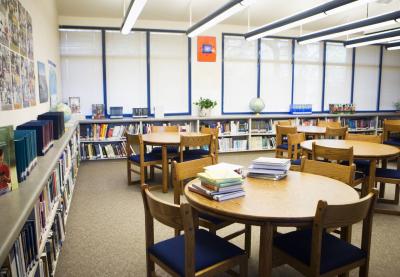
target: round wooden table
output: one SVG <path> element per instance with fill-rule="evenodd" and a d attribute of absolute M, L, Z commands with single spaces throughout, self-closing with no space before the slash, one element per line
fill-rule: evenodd
<path fill-rule="evenodd" d="M 179 146 L 180 142 L 180 136 L 183 135 L 187 136 L 191 136 L 208 135 L 200 133 L 193 132 L 159 132 L 155 133 L 150 133 L 142 135 L 143 140 L 144 144 L 148 145 L 157 146 L 162 146 L 162 189 L 164 193 L 168 191 L 168 178 L 169 174 L 168 165 L 168 159 L 167 146 Z"/>
<path fill-rule="evenodd" d="M 325 135 L 326 129 L 325 127 L 311 126 L 297 126 L 297 132 L 302 133 L 303 133 L 307 136 L 310 136 L 314 138 L 314 139 Z"/>
<path fill-rule="evenodd" d="M 354 159 L 366 160 L 370 160 L 369 177 L 368 185 L 370 190 L 375 184 L 375 179 L 376 163 L 378 160 L 394 158 L 400 155 L 400 150 L 396 147 L 388 145 L 369 142 L 362 141 L 348 140 L 324 139 L 319 140 L 311 140 L 305 141 L 300 144 L 301 148 L 310 154 L 312 151 L 312 143 L 315 142 L 319 145 L 327 147 L 338 148 L 348 148 L 353 147 L 354 155 Z"/>
<path fill-rule="evenodd" d="M 355 202 L 359 199 L 358 193 L 354 189 L 342 182 L 322 176 L 298 172 L 294 172 L 290 171 L 287 177 L 283 180 L 277 181 L 249 178 L 245 179 L 244 188 L 246 195 L 243 197 L 221 202 L 208 199 L 196 193 L 189 191 L 187 186 L 185 186 L 185 195 L 188 201 L 195 209 L 205 213 L 225 219 L 241 223 L 260 226 L 259 271 L 259 276 L 271 276 L 272 262 L 273 231 L 275 226 L 301 226 L 310 225 L 314 218 L 318 201 L 325 200 L 330 204 L 343 204 Z M 197 178 L 191 182 L 200 182 Z"/>

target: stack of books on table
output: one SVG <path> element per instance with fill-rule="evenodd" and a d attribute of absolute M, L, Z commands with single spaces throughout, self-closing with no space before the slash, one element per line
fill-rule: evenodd
<path fill-rule="evenodd" d="M 285 178 L 289 169 L 291 164 L 289 159 L 273 158 L 265 157 L 261 157 L 257 159 L 252 161 L 252 163 L 249 167 L 247 176 L 253 178 L 257 178 L 275 180 L 279 180 Z"/>
<path fill-rule="evenodd" d="M 222 201 L 226 200 L 240 197 L 245 195 L 242 185 L 243 185 L 243 179 L 241 175 L 234 171 L 230 169 L 217 169 L 206 169 L 205 172 L 197 173 L 200 181 L 189 185 L 189 190 L 200 194 L 210 199 L 218 201 Z"/>

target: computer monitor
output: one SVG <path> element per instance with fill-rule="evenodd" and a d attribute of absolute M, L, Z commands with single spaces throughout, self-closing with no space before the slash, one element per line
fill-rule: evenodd
<path fill-rule="evenodd" d="M 123 118 L 123 107 L 121 106 L 117 106 L 119 107 L 110 107 L 110 118 Z"/>

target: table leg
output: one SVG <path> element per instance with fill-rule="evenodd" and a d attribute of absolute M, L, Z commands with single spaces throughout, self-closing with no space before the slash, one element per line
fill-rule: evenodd
<path fill-rule="evenodd" d="M 162 147 L 162 189 L 164 193 L 168 192 L 168 178 L 169 174 L 168 165 L 168 161 L 167 148 L 164 144 Z"/>
<path fill-rule="evenodd" d="M 363 197 L 369 193 L 375 186 L 375 178 L 376 164 L 376 160 L 370 160 L 369 175 L 368 182 L 368 186 L 364 186 L 367 188 L 363 188 L 361 195 Z"/>
<path fill-rule="evenodd" d="M 261 226 L 260 229 L 260 235 L 259 258 L 259 276 L 268 277 L 272 275 L 272 258 L 273 236 L 273 225 L 269 223 L 265 223 L 267 224 Z"/>

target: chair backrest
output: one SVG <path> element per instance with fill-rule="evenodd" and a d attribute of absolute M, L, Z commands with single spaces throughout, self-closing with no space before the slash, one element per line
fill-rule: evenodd
<path fill-rule="evenodd" d="M 175 125 L 169 126 L 158 126 L 155 125 L 151 126 L 151 132 L 179 132 L 179 126 Z"/>
<path fill-rule="evenodd" d="M 154 219 L 155 219 L 163 224 L 173 228 L 176 230 L 184 230 L 185 236 L 184 238 L 185 242 L 185 276 L 194 276 L 195 268 L 195 230 L 198 226 L 196 214 L 188 203 L 180 205 L 171 204 L 155 197 L 150 191 L 147 185 L 143 185 L 141 188 L 141 192 L 144 204 L 145 218 L 146 252 L 154 243 Z"/>
<path fill-rule="evenodd" d="M 344 165 L 313 160 L 309 160 L 303 157 L 301 163 L 301 172 L 304 172 L 312 174 L 319 175 L 331 178 L 345 183 L 349 185 L 349 186 L 353 186 L 353 183 L 355 171 L 356 168 L 354 164 L 350 165 L 351 166 Z"/>
<path fill-rule="evenodd" d="M 352 140 L 369 142 L 374 143 L 382 143 L 382 139 L 381 135 L 376 135 L 358 134 L 354 134 L 346 132 L 345 140 Z"/>
<path fill-rule="evenodd" d="M 186 135 L 182 134 L 180 137 L 180 161 L 183 162 L 184 158 L 184 150 L 191 147 L 194 148 L 202 147 L 203 146 L 207 146 L 209 151 L 209 155 L 211 156 L 212 152 L 212 135 L 207 134 L 193 135 Z"/>
<path fill-rule="evenodd" d="M 208 134 L 212 135 L 212 142 L 211 153 L 214 154 L 215 158 L 215 161 L 218 162 L 218 143 L 219 129 L 217 128 L 201 127 L 200 133 Z"/>
<path fill-rule="evenodd" d="M 319 127 L 324 127 L 337 128 L 341 128 L 341 125 L 339 121 L 330 121 L 322 120 L 318 120 L 317 125 Z"/>
<path fill-rule="evenodd" d="M 299 157 L 299 144 L 304 141 L 305 141 L 305 134 L 303 133 L 296 133 L 294 134 L 289 134 L 287 135 L 288 139 L 288 157 L 294 160 L 297 160 Z"/>
<path fill-rule="evenodd" d="M 353 147 L 347 148 L 339 148 L 327 147 L 319 145 L 315 142 L 313 142 L 312 145 L 312 158 L 313 160 L 317 160 L 321 159 L 327 161 L 337 161 L 335 162 L 339 163 L 342 161 L 348 161 L 349 165 L 352 165 L 354 161 L 354 156 Z"/>
<path fill-rule="evenodd" d="M 125 134 L 126 138 L 126 149 L 127 157 L 128 161 L 131 155 L 140 155 L 140 163 L 144 162 L 144 145 L 143 141 L 142 136 L 141 134 L 135 134 L 127 133 Z"/>
<path fill-rule="evenodd" d="M 172 166 L 172 174 L 174 190 L 174 204 L 180 204 L 180 195 L 181 187 L 184 181 L 196 177 L 198 172 L 199 173 L 204 171 L 204 167 L 215 164 L 215 161 L 213 156 L 203 158 L 189 161 L 177 163 L 176 161 L 173 161 Z"/>
<path fill-rule="evenodd" d="M 325 138 L 335 138 L 344 139 L 347 131 L 348 129 L 347 127 L 333 128 L 332 128 L 328 126 L 326 127 Z"/>
<path fill-rule="evenodd" d="M 276 124 L 280 126 L 292 126 L 292 121 L 288 120 L 278 120 Z"/>
<path fill-rule="evenodd" d="M 292 126 L 285 126 L 277 125 L 276 128 L 276 141 L 277 145 L 279 145 L 283 143 L 283 138 L 288 136 L 288 134 L 293 134 L 297 133 L 297 128 L 296 126 L 290 127 Z"/>
<path fill-rule="evenodd" d="M 384 120 L 383 129 L 383 141 L 389 140 L 391 133 L 400 133 L 400 120 Z"/>
<path fill-rule="evenodd" d="M 322 237 L 326 228 L 336 228 L 341 227 L 341 233 L 343 234 L 348 233 L 348 231 L 353 224 L 363 221 L 361 248 L 367 255 L 366 262 L 368 267 L 370 253 L 373 213 L 377 195 L 377 191 L 375 189 L 363 198 L 353 203 L 341 205 L 330 205 L 325 201 L 320 200 L 317 207 L 312 232 L 311 259 L 310 268 L 318 276 L 320 272 Z M 345 240 L 350 243 L 349 237 L 344 237 Z"/>

